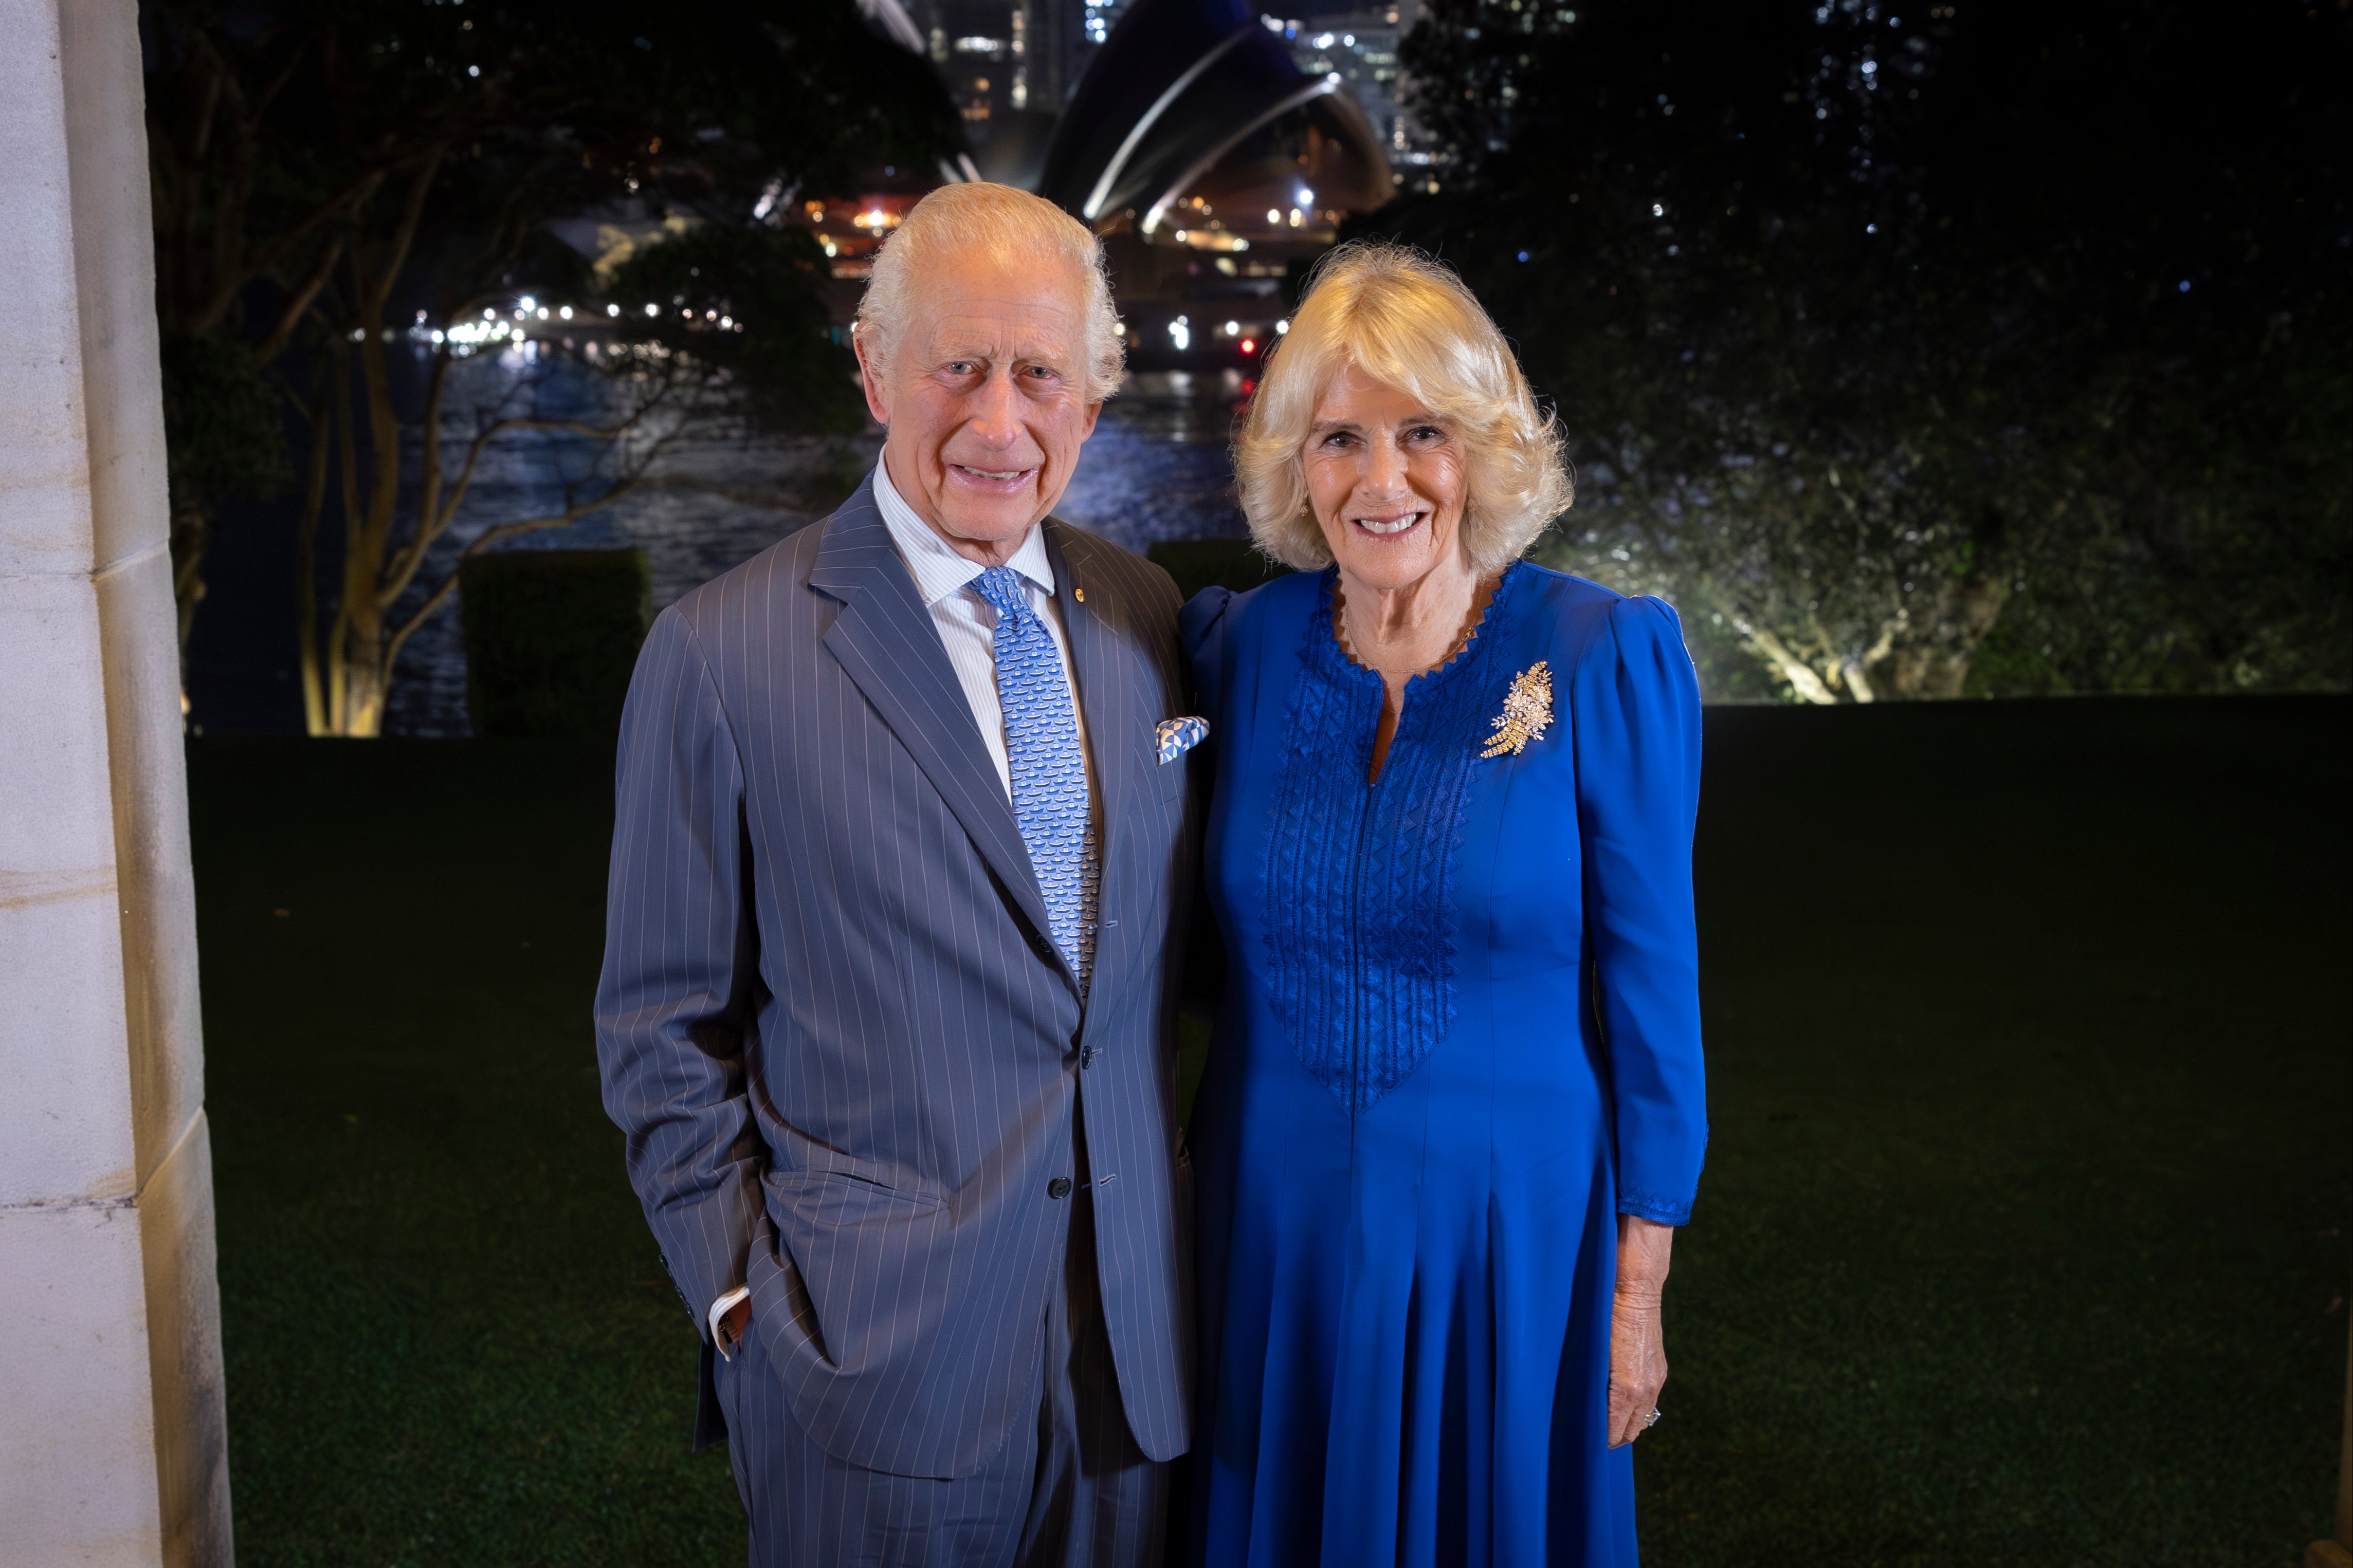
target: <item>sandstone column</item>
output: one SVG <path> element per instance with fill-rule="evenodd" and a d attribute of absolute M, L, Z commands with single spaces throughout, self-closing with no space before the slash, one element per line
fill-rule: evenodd
<path fill-rule="evenodd" d="M 229 1564 L 231 1558 L 224 1408 L 166 504 L 141 62 L 134 0 L 0 0 L 0 1560 L 30 1564 Z"/>

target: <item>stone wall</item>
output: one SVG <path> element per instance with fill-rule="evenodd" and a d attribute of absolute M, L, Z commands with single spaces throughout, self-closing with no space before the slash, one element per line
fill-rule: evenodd
<path fill-rule="evenodd" d="M 134 0 L 0 0 L 0 267 L 8 316 L 0 338 L 0 1559 L 28 1563 L 227 1565 L 231 1560 L 225 1421 L 165 486 L 141 63 Z"/>

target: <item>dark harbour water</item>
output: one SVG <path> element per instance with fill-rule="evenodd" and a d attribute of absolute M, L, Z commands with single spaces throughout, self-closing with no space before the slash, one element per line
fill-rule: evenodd
<path fill-rule="evenodd" d="M 824 515 L 823 494 L 839 492 L 830 477 L 845 464 L 869 468 L 881 442 L 877 433 L 845 443 L 719 435 L 677 442 L 652 470 L 662 478 L 715 489 L 657 488 L 639 491 L 568 527 L 519 537 L 500 549 L 568 549 L 637 546 L 647 552 L 657 610 Z M 1102 416 L 1057 514 L 1139 552 L 1156 540 L 1241 534 L 1245 528 L 1231 492 L 1226 442 L 1242 385 L 1236 375 L 1133 374 Z M 487 450 L 457 525 L 436 546 L 421 580 L 438 583 L 480 532 L 503 521 L 561 510 L 565 480 L 584 472 L 593 450 L 577 437 L 523 435 L 504 437 Z M 428 738 L 467 735 L 462 609 L 453 599 L 402 649 L 387 713 L 388 733 Z M 596 416 L 598 394 L 591 377 L 559 364 L 553 372 L 511 352 L 465 361 L 453 369 L 448 435 L 471 431 L 476 415 L 514 396 L 519 382 L 536 377 L 539 411 Z M 786 504 L 749 504 L 730 496 L 784 497 Z"/>

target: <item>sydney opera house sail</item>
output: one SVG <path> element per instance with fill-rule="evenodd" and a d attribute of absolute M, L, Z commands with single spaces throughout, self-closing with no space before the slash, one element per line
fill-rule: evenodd
<path fill-rule="evenodd" d="M 1285 37 L 1240 0 L 1134 0 L 1094 56 L 1059 121 L 1038 181 L 1039 193 L 1100 226 L 1132 212 L 1135 229 L 1151 237 L 1189 223 L 1209 234 L 1324 227 L 1339 212 L 1380 206 L 1391 195 L 1392 181 L 1382 141 L 1336 72 L 1314 77 L 1302 71 Z"/>

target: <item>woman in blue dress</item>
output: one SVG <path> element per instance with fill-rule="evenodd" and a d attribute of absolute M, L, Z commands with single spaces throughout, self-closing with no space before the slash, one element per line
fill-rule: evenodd
<path fill-rule="evenodd" d="M 1694 675 L 1672 611 L 1518 559 L 1569 498 L 1558 442 L 1492 321 L 1451 272 L 1410 249 L 1347 247 L 1324 264 L 1253 401 L 1236 456 L 1245 506 L 1260 547 L 1301 572 L 1240 596 L 1212 588 L 1187 605 L 1183 625 L 1215 756 L 1206 880 L 1229 955 L 1228 995 L 1194 1115 L 1202 1339 L 1192 1529 L 1195 1561 L 1219 1568 L 1635 1564 L 1630 1443 L 1653 1420 L 1665 1374 L 1659 1311 L 1673 1227 L 1689 1219 L 1705 1139 L 1690 854 L 1701 752 Z"/>

